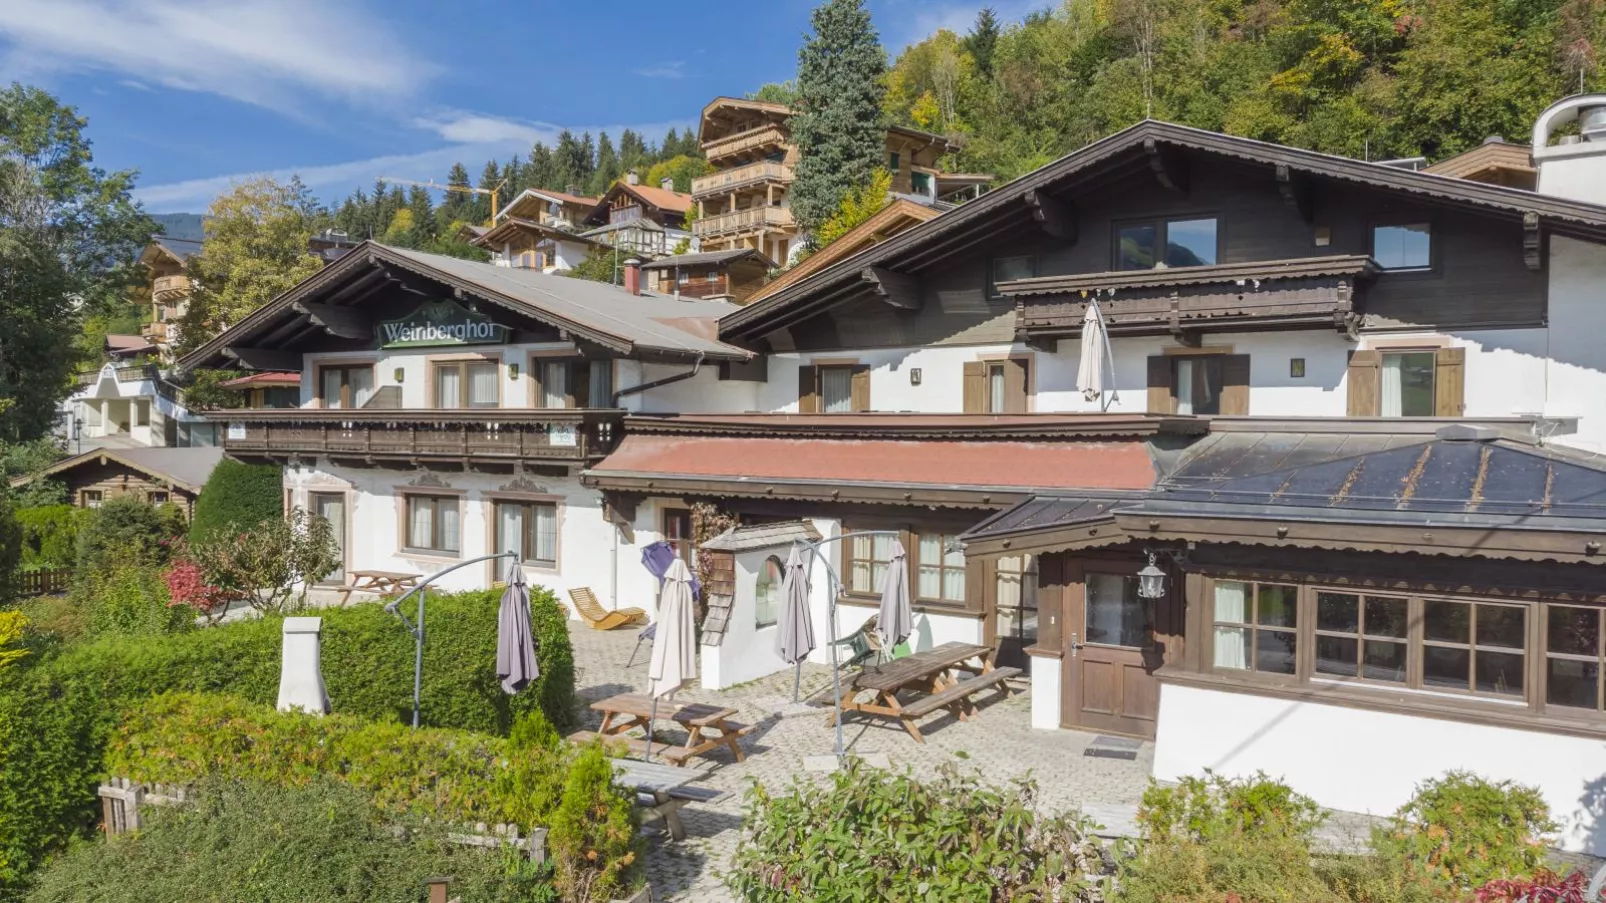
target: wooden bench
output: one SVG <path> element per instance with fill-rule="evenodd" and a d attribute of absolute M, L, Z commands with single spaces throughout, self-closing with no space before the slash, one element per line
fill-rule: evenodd
<path fill-rule="evenodd" d="M 590 731 L 579 731 L 568 735 L 567 740 L 577 745 L 584 745 L 598 739 L 603 741 L 605 747 L 621 746 L 632 754 L 644 758 L 648 758 L 648 745 L 646 739 L 617 735 L 605 735 Z M 661 758 L 675 765 L 684 765 L 686 760 L 693 754 L 683 748 L 655 740 L 651 746 L 651 755 Z"/>
<path fill-rule="evenodd" d="M 1021 674 L 1022 670 L 1014 666 L 994 669 L 973 677 L 960 680 L 944 690 L 925 696 L 901 708 L 900 715 L 908 719 L 920 718 L 941 707 L 952 707 L 959 717 L 964 718 L 963 704 L 968 704 L 969 697 L 988 688 L 1000 685 L 1005 681 Z"/>
<path fill-rule="evenodd" d="M 710 803 L 724 798 L 728 792 L 714 788 L 683 786 L 664 791 L 661 795 L 664 799 L 647 792 L 638 792 L 636 802 L 651 815 L 661 818 L 664 823 L 664 830 L 675 840 L 684 839 L 685 833 L 679 818 L 679 810 L 691 803 Z"/>

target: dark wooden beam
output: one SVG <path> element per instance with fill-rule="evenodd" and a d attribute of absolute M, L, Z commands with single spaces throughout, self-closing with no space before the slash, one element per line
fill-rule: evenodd
<path fill-rule="evenodd" d="M 1295 172 L 1286 164 L 1277 164 L 1275 168 L 1275 176 L 1279 192 L 1286 206 L 1298 213 L 1304 222 L 1309 223 L 1313 221 L 1312 192 L 1308 181 L 1300 174 Z"/>
<path fill-rule="evenodd" d="M 1040 189 L 1030 189 L 1023 193 L 1023 200 L 1031 211 L 1033 219 L 1049 236 L 1071 242 L 1076 242 L 1078 235 L 1078 227 L 1074 211 L 1071 206 Z"/>
<path fill-rule="evenodd" d="M 298 352 L 275 349 L 230 347 L 226 346 L 222 350 L 222 355 L 239 363 L 243 368 L 252 370 L 293 371 L 299 372 L 302 368 L 302 355 Z"/>
<path fill-rule="evenodd" d="M 331 334 L 341 338 L 356 339 L 373 337 L 373 324 L 372 317 L 364 311 L 344 306 L 336 306 L 312 302 L 297 302 L 292 308 L 308 316 L 313 323 L 321 327 Z"/>
<path fill-rule="evenodd" d="M 893 307 L 905 310 L 919 310 L 922 305 L 921 286 L 918 278 L 881 267 L 868 267 L 861 270 L 861 280 L 870 287 L 871 291 Z"/>
<path fill-rule="evenodd" d="M 1542 269 L 1542 238 L 1540 217 L 1536 212 L 1531 211 L 1524 213 L 1523 222 L 1523 251 L 1525 264 L 1529 270 L 1537 272 Z"/>
<path fill-rule="evenodd" d="M 1188 171 L 1185 161 L 1173 150 L 1167 147 L 1163 147 L 1153 138 L 1144 140 L 1144 150 L 1151 170 L 1161 185 L 1169 190 L 1185 194 L 1189 189 Z"/>
<path fill-rule="evenodd" d="M 1016 341 L 1020 342 L 1030 349 L 1050 354 L 1057 353 L 1059 341 L 1057 337 L 1037 335 L 1022 329 L 1016 329 Z"/>
<path fill-rule="evenodd" d="M 271 347 L 283 347 L 289 337 L 299 335 L 305 332 L 309 324 L 309 320 L 305 315 L 290 313 L 284 323 L 263 335 L 254 337 L 253 341 L 262 346 Z"/>

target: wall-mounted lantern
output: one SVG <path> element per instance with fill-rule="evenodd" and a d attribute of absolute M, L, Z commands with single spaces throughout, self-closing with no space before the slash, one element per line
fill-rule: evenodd
<path fill-rule="evenodd" d="M 398 384 L 403 383 L 405 371 L 403 367 L 396 367 L 393 371 L 394 382 Z"/>
<path fill-rule="evenodd" d="M 1136 574 L 1139 579 L 1138 593 L 1141 598 L 1155 600 L 1163 598 L 1165 594 L 1165 582 L 1166 574 L 1164 570 L 1158 567 L 1155 553 L 1149 552 L 1147 565 Z"/>
<path fill-rule="evenodd" d="M 519 379 L 520 373 L 520 364 L 516 363 L 509 363 L 508 368 L 509 378 L 515 381 Z"/>

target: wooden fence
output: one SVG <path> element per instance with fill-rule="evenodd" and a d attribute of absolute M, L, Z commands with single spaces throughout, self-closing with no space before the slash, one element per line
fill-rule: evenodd
<path fill-rule="evenodd" d="M 139 829 L 142 825 L 141 808 L 145 806 L 181 805 L 193 799 L 192 788 L 157 784 L 147 786 L 126 778 L 114 777 L 97 789 L 102 802 L 104 827 L 108 837 Z M 547 828 L 535 828 L 522 837 L 517 826 L 509 824 L 488 825 L 479 822 L 468 832 L 449 832 L 446 837 L 449 842 L 464 846 L 493 849 L 509 847 L 526 852 L 531 861 L 542 863 L 547 861 Z"/>
<path fill-rule="evenodd" d="M 50 594 L 67 592 L 70 587 L 73 570 L 69 568 L 54 569 L 23 572 L 18 577 L 20 595 L 24 597 L 32 597 Z"/>

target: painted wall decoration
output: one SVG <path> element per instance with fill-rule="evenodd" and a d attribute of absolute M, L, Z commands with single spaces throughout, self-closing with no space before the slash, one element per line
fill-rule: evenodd
<path fill-rule="evenodd" d="M 494 322 L 485 314 L 466 308 L 452 300 L 425 301 L 409 315 L 397 319 L 378 322 L 376 329 L 377 345 L 381 349 L 484 344 L 502 344 L 508 342 L 510 329 Z"/>

